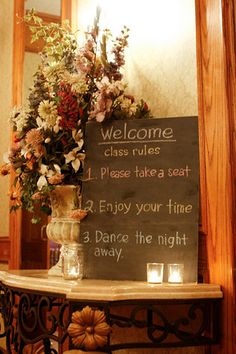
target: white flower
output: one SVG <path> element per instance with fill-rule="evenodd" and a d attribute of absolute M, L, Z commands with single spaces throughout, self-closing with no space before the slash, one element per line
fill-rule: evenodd
<path fill-rule="evenodd" d="M 44 164 L 41 164 L 39 171 L 41 175 L 46 175 L 48 171 L 48 166 Z"/>
<path fill-rule="evenodd" d="M 71 90 L 74 92 L 79 94 L 83 94 L 87 92 L 89 88 L 86 82 L 86 75 L 76 74 L 74 73 L 72 74 L 67 71 L 66 70 L 63 74 L 62 78 L 64 82 L 69 84 L 71 86 Z"/>
<path fill-rule="evenodd" d="M 136 113 L 137 109 L 137 104 L 131 100 L 131 99 L 127 97 L 122 96 L 118 98 L 119 103 L 120 101 L 120 106 L 122 110 L 126 111 L 129 115 L 130 116 L 134 115 Z"/>
<path fill-rule="evenodd" d="M 48 184 L 47 181 L 46 177 L 43 175 L 41 176 L 40 176 L 37 182 L 37 186 L 39 190 L 43 190 L 41 189 Z"/>
<path fill-rule="evenodd" d="M 65 65 L 61 62 L 51 61 L 53 62 L 49 62 L 47 67 L 45 67 L 43 71 L 44 71 L 45 77 L 46 77 L 53 80 L 54 79 L 61 77 L 66 69 Z"/>
<path fill-rule="evenodd" d="M 66 158 L 66 163 L 70 163 L 71 161 L 72 166 L 76 173 L 78 171 L 81 164 L 81 161 L 84 160 L 85 155 L 82 153 L 78 153 L 79 150 L 80 152 L 80 147 L 76 147 L 67 154 L 64 154 L 65 160 Z"/>
<path fill-rule="evenodd" d="M 53 101 L 45 100 L 41 102 L 40 103 L 38 109 L 39 117 L 37 118 L 37 122 L 38 126 L 44 128 L 44 129 L 51 128 L 52 128 L 57 125 L 58 116 L 56 104 Z"/>
<path fill-rule="evenodd" d="M 78 131 L 74 129 L 73 131 L 72 129 L 72 135 L 79 148 L 81 149 L 84 143 L 82 130 L 80 128 Z"/>
<path fill-rule="evenodd" d="M 28 115 L 25 111 L 24 109 L 18 109 L 15 107 L 12 112 L 10 119 L 11 124 L 15 127 L 18 132 L 21 132 L 26 125 L 28 120 Z"/>
<path fill-rule="evenodd" d="M 48 178 L 49 178 L 55 175 L 55 173 L 57 173 L 61 174 L 61 169 L 59 165 L 55 164 L 53 166 L 55 170 L 49 169 L 49 167 L 47 165 L 43 164 L 41 164 L 39 171 L 39 172 L 41 175 L 38 180 L 37 182 L 37 186 L 39 190 L 42 190 L 43 187 L 48 185 L 47 177 Z"/>
<path fill-rule="evenodd" d="M 61 169 L 59 165 L 55 164 L 52 166 L 54 166 L 56 173 L 62 174 L 61 173 Z"/>
<path fill-rule="evenodd" d="M 105 92 L 107 94 L 111 94 L 111 93 L 116 96 L 117 96 L 122 92 L 124 91 L 127 85 L 124 82 L 120 81 L 116 81 L 110 82 L 108 78 L 106 77 L 104 77 L 101 81 L 96 83 L 96 85 L 99 91 Z"/>

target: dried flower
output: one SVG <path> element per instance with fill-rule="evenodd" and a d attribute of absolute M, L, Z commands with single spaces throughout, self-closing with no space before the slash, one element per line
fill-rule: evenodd
<path fill-rule="evenodd" d="M 43 141 L 43 137 L 42 132 L 38 129 L 31 129 L 26 133 L 25 140 L 26 144 L 33 146 L 38 145 Z"/>
<path fill-rule="evenodd" d="M 74 210 L 70 213 L 70 217 L 74 219 L 82 220 L 87 216 L 88 212 L 85 210 L 80 209 L 76 209 Z"/>
<path fill-rule="evenodd" d="M 10 172 L 11 167 L 10 164 L 3 164 L 5 165 L 1 166 L 0 170 L 0 174 L 3 176 L 5 176 L 9 174 Z"/>
<path fill-rule="evenodd" d="M 42 39 L 45 44 L 41 54 L 41 62 L 34 76 L 34 84 L 28 96 L 27 108 L 14 108 L 10 118 L 14 133 L 14 143 L 10 150 L 8 159 L 15 176 L 14 185 L 18 187 L 19 192 L 15 200 L 11 194 L 11 199 L 15 201 L 14 209 L 21 207 L 33 212 L 35 203 L 44 195 L 45 203 L 49 202 L 48 193 L 59 184 L 82 184 L 83 164 L 85 158 L 84 137 L 87 121 L 95 119 L 99 122 L 115 119 L 130 119 L 150 116 L 149 111 L 144 101 L 137 101 L 126 92 L 127 84 L 122 81 L 122 68 L 125 62 L 124 52 L 128 44 L 128 30 L 125 26 L 120 35 L 114 40 L 109 30 L 104 30 L 101 36 L 98 24 L 99 20 L 99 12 L 95 19 L 93 28 L 85 33 L 85 42 L 80 48 L 75 37 L 65 23 L 61 25 L 53 23 L 46 24 L 32 11 L 28 11 L 24 19 L 32 31 L 32 40 Z M 10 169 L 9 165 L 4 165 L 1 169 L 1 175 L 7 175 Z M 85 215 L 77 211 L 73 216 L 81 220 Z M 44 206 L 41 211 L 50 210 L 50 205 Z M 107 48 L 111 48 L 109 52 Z"/>
<path fill-rule="evenodd" d="M 39 192 L 34 193 L 31 197 L 33 201 L 34 200 L 35 200 L 39 201 L 44 199 L 45 197 Z"/>
<path fill-rule="evenodd" d="M 57 106 L 55 102 L 47 100 L 43 100 L 45 101 L 40 102 L 38 109 L 39 116 L 41 119 L 42 124 L 39 124 L 39 127 L 44 127 L 45 129 L 50 128 L 48 129 L 53 128 L 56 123 L 58 115 L 57 112 Z"/>
<path fill-rule="evenodd" d="M 56 174 L 48 178 L 48 182 L 52 185 L 57 185 L 62 183 L 64 178 L 64 175 L 60 174 L 61 173 L 56 173 Z"/>

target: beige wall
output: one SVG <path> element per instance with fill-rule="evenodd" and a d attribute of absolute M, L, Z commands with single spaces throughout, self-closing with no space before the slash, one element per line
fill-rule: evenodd
<path fill-rule="evenodd" d="M 0 61 L 0 75 L 1 79 L 0 92 L 0 121 L 1 125 L 0 136 L 0 165 L 3 161 L 3 153 L 7 151 L 9 147 L 10 138 L 9 115 L 11 107 L 12 97 L 11 93 L 12 85 L 12 54 L 13 32 L 13 0 L 0 0 L 0 46 L 1 50 Z M 9 198 L 7 194 L 9 187 L 9 181 L 8 177 L 0 177 L 0 237 L 9 235 Z"/>
<path fill-rule="evenodd" d="M 124 24 L 130 29 L 129 46 L 126 51 L 125 79 L 128 83 L 130 93 L 139 98 L 143 97 L 148 103 L 155 117 L 172 117 L 197 115 L 197 92 L 196 69 L 196 39 L 195 16 L 195 0 L 155 0 L 135 1 L 135 7 L 133 1 L 121 0 L 115 2 L 108 0 L 100 0 L 101 13 L 100 28 L 110 28 L 113 34 L 118 35 Z M 92 25 L 96 11 L 97 1 L 89 0 L 78 1 L 78 28 L 85 30 Z"/>

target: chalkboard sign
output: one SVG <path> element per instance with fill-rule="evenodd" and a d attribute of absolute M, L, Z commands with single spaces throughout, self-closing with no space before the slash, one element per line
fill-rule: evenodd
<path fill-rule="evenodd" d="M 83 194 L 83 208 L 88 209 L 88 215 L 81 223 L 81 231 L 80 238 L 85 248 L 85 277 L 97 279 L 130 280 L 146 280 L 146 262 L 164 262 L 164 281 L 167 281 L 166 269 L 168 263 L 184 263 L 184 282 L 197 282 L 198 219 L 199 212 L 198 203 L 199 180 L 198 137 L 197 117 L 179 117 L 177 118 L 140 119 L 134 120 L 119 120 L 104 124 L 93 122 L 87 123 L 85 140 L 86 148 L 86 157 L 84 171 Z"/>

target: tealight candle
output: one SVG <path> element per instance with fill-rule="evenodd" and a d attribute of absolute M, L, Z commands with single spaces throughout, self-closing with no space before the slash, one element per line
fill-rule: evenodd
<path fill-rule="evenodd" d="M 163 272 L 164 264 L 162 263 L 147 263 L 147 282 L 150 283 L 162 283 L 163 279 Z"/>
<path fill-rule="evenodd" d="M 182 264 L 168 264 L 168 283 L 182 283 L 183 281 L 183 277 L 184 265 Z"/>

